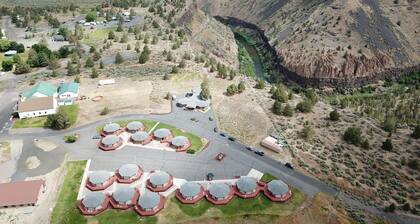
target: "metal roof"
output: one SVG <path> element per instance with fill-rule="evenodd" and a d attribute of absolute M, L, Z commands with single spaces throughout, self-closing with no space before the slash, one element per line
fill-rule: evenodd
<path fill-rule="evenodd" d="M 96 185 L 105 183 L 112 175 L 107 171 L 96 171 L 89 175 L 89 181 L 94 184 Z"/>
<path fill-rule="evenodd" d="M 180 187 L 180 192 L 183 197 L 192 197 L 196 196 L 200 193 L 201 189 L 201 185 L 197 183 L 193 182 L 188 182 L 184 184 Z"/>
<path fill-rule="evenodd" d="M 57 87 L 51 84 L 44 82 L 40 82 L 34 86 L 29 90 L 22 93 L 23 96 L 28 99 L 32 98 L 33 95 L 37 92 L 47 96 L 54 96 L 55 93 L 57 93 Z"/>
<path fill-rule="evenodd" d="M 283 195 L 287 193 L 289 189 L 289 186 L 287 184 L 280 180 L 271 180 L 267 185 L 268 189 L 272 194 L 277 195 Z"/>
<path fill-rule="evenodd" d="M 126 127 L 127 127 L 128 130 L 134 131 L 138 130 L 143 127 L 143 123 L 139 121 L 133 121 L 129 123 L 128 123 Z"/>
<path fill-rule="evenodd" d="M 191 99 L 187 98 L 182 98 L 178 100 L 177 103 L 183 105 L 187 105 L 190 101 L 191 103 Z"/>
<path fill-rule="evenodd" d="M 135 194 L 135 188 L 128 186 L 120 185 L 112 195 L 112 196 L 115 200 L 115 201 L 119 202 L 123 202 L 123 203 L 127 202 L 131 200 Z"/>
<path fill-rule="evenodd" d="M 118 142 L 121 139 L 118 136 L 114 135 L 110 135 L 106 136 L 101 140 L 102 144 L 107 145 L 112 145 Z"/>
<path fill-rule="evenodd" d="M 209 103 L 206 101 L 201 100 L 197 100 L 196 105 L 197 107 L 204 108 L 209 106 Z"/>
<path fill-rule="evenodd" d="M 0 207 L 7 206 L 24 205 L 31 204 L 35 204 L 38 200 L 39 193 L 42 186 L 46 183 L 42 180 L 33 180 L 29 181 L 18 181 L 7 183 L 0 183 Z"/>
<path fill-rule="evenodd" d="M 229 195 L 230 189 L 229 185 L 228 185 L 224 183 L 212 183 L 208 189 L 208 190 L 211 195 L 216 198 L 225 198 Z"/>
<path fill-rule="evenodd" d="M 255 189 L 256 191 L 257 184 L 256 180 L 254 178 L 250 177 L 241 177 L 236 183 L 237 188 L 241 191 L 239 192 L 249 193 L 254 191 Z"/>
<path fill-rule="evenodd" d="M 157 171 L 152 174 L 151 174 L 149 179 L 151 183 L 155 186 L 159 186 L 164 185 L 167 183 L 168 183 L 170 176 L 169 174 L 163 171 Z"/>
<path fill-rule="evenodd" d="M 118 173 L 123 177 L 132 177 L 134 176 L 140 171 L 138 165 L 134 164 L 125 164 L 118 169 Z"/>
<path fill-rule="evenodd" d="M 137 141 L 142 141 L 146 140 L 149 136 L 149 134 L 148 133 L 143 131 L 139 131 L 139 132 L 134 133 L 131 137 L 132 140 Z"/>
<path fill-rule="evenodd" d="M 170 135 L 170 131 L 168 129 L 164 128 L 161 128 L 154 131 L 154 136 L 158 138 L 165 138 Z"/>
<path fill-rule="evenodd" d="M 188 142 L 189 141 L 187 137 L 183 136 L 178 136 L 174 138 L 171 143 L 173 143 L 171 144 L 178 147 L 182 147 L 185 146 Z"/>
<path fill-rule="evenodd" d="M 193 109 L 197 107 L 197 103 L 195 101 L 191 101 L 187 103 L 186 107 L 189 108 Z"/>
<path fill-rule="evenodd" d="M 108 133 L 112 133 L 120 129 L 122 127 L 119 124 L 115 123 L 108 123 L 110 124 L 106 124 L 103 129 L 103 131 L 107 132 Z"/>
<path fill-rule="evenodd" d="M 91 192 L 84 197 L 86 198 L 83 198 L 82 203 L 86 208 L 97 208 L 103 204 L 106 198 L 106 195 L 102 192 Z"/>
<path fill-rule="evenodd" d="M 147 190 L 142 194 L 141 194 L 138 200 L 138 206 L 139 204 L 141 208 L 146 209 L 152 209 L 159 205 L 161 199 L 159 194 L 154 192 L 151 192 Z"/>
<path fill-rule="evenodd" d="M 60 84 L 59 89 L 59 94 L 62 94 L 67 92 L 78 93 L 79 91 L 79 84 L 75 82 L 70 82 L 68 83 L 64 83 Z"/>

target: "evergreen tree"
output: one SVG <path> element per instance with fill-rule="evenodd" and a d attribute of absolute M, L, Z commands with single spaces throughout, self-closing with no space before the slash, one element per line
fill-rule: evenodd
<path fill-rule="evenodd" d="M 97 78 L 99 76 L 97 70 L 94 68 L 92 68 L 90 77 L 93 79 Z"/>
<path fill-rule="evenodd" d="M 115 62 L 116 64 L 120 64 L 124 62 L 124 59 L 120 53 L 118 52 L 115 57 Z"/>
<path fill-rule="evenodd" d="M 283 114 L 282 113 L 282 103 L 280 101 L 276 100 L 274 101 L 276 102 L 274 102 L 272 110 L 274 114 L 279 115 Z"/>
<path fill-rule="evenodd" d="M 383 149 L 387 151 L 392 151 L 393 147 L 393 145 L 391 139 L 387 139 L 383 142 L 382 146 L 382 150 Z"/>
<path fill-rule="evenodd" d="M 292 117 L 294 113 L 294 111 L 291 105 L 290 104 L 286 104 L 286 105 L 283 110 L 282 114 L 284 115 L 282 116 L 291 117 Z"/>
<path fill-rule="evenodd" d="M 85 63 L 85 67 L 94 67 L 94 63 L 93 59 L 89 56 L 86 61 Z"/>
<path fill-rule="evenodd" d="M 331 111 L 329 115 L 329 119 L 332 121 L 338 121 L 340 119 L 340 115 L 336 109 L 332 111 Z"/>

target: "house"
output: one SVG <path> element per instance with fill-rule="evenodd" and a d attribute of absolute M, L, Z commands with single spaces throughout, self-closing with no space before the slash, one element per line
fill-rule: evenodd
<path fill-rule="evenodd" d="M 277 139 L 270 136 L 269 136 L 262 140 L 260 144 L 266 148 L 267 148 L 275 152 L 280 153 L 278 152 L 282 151 L 283 145 L 279 143 Z"/>
<path fill-rule="evenodd" d="M 79 93 L 79 83 L 71 82 L 67 83 L 61 83 L 58 89 L 58 99 L 59 97 L 58 104 L 61 105 L 70 105 L 74 103 L 74 99 L 75 101 L 78 97 Z"/>
<path fill-rule="evenodd" d="M 35 98 L 50 97 L 56 97 L 57 95 L 57 87 L 51 84 L 44 82 L 40 82 L 34 86 L 29 90 L 25 91 L 21 93 L 21 101 L 23 101 Z"/>
<path fill-rule="evenodd" d="M 55 114 L 57 110 L 57 103 L 56 98 L 52 97 L 54 96 L 48 96 L 50 97 L 45 97 L 26 99 L 28 100 L 18 102 L 17 107 L 17 111 L 20 119 L 27 118 L 31 118 L 35 117 L 46 116 L 51 114 Z"/>
<path fill-rule="evenodd" d="M 0 208 L 4 208 L 22 206 L 35 206 L 37 203 L 39 195 L 43 192 L 46 183 L 42 180 L 32 180 L 30 181 L 20 181 L 0 184 Z"/>
<path fill-rule="evenodd" d="M 65 39 L 63 35 L 53 35 L 52 38 L 53 41 L 56 42 L 60 42 L 65 41 Z"/>

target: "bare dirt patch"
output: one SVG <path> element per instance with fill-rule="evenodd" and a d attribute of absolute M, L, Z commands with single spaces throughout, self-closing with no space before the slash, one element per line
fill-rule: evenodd
<path fill-rule="evenodd" d="M 57 148 L 57 145 L 54 143 L 44 139 L 39 139 L 36 141 L 34 141 L 34 143 L 38 148 L 42 149 L 42 150 L 47 152 L 52 151 Z"/>
<path fill-rule="evenodd" d="M 29 169 L 34 169 L 38 167 L 39 167 L 40 163 L 40 161 L 36 156 L 32 156 L 27 158 L 25 164 L 26 164 L 26 168 Z"/>

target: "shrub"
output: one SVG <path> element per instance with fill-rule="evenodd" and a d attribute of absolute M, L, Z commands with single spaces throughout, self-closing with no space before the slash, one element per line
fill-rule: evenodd
<path fill-rule="evenodd" d="M 338 121 L 340 119 L 340 115 L 336 109 L 332 111 L 331 111 L 329 115 L 329 119 L 332 121 Z"/>
<path fill-rule="evenodd" d="M 265 87 L 265 81 L 260 79 L 258 79 L 255 86 L 256 89 L 264 89 Z"/>
<path fill-rule="evenodd" d="M 282 87 L 277 87 L 275 91 L 273 93 L 272 98 L 279 101 L 284 103 L 288 101 L 288 96 L 286 92 Z"/>
<path fill-rule="evenodd" d="M 301 102 L 296 105 L 296 109 L 301 112 L 306 113 L 311 112 L 313 107 L 313 102 L 311 100 L 305 99 L 305 100 Z"/>
<path fill-rule="evenodd" d="M 21 74 L 28 73 L 32 70 L 31 69 L 30 65 L 25 62 L 21 62 L 16 64 L 14 73 L 17 74 Z"/>
<path fill-rule="evenodd" d="M 412 135 L 411 133 L 411 137 L 413 137 L 415 139 L 419 139 L 420 137 L 420 124 L 418 124 L 414 129 Z"/>
<path fill-rule="evenodd" d="M 189 154 L 195 154 L 195 150 L 191 149 L 188 149 L 187 152 Z"/>
<path fill-rule="evenodd" d="M 115 57 L 115 62 L 116 64 L 120 64 L 124 62 L 124 59 L 120 53 L 118 52 Z"/>
<path fill-rule="evenodd" d="M 171 72 L 172 74 L 176 74 L 179 73 L 179 67 L 177 66 L 172 66 Z"/>
<path fill-rule="evenodd" d="M 67 135 L 69 136 L 64 136 L 64 138 L 65 142 L 69 143 L 73 143 L 77 141 L 77 137 L 74 135 Z"/>
<path fill-rule="evenodd" d="M 390 132 L 390 133 L 394 131 L 396 127 L 396 119 L 393 117 L 391 117 L 387 116 L 383 124 L 383 129 L 388 132 Z"/>
<path fill-rule="evenodd" d="M 89 68 L 94 67 L 94 62 L 92 58 L 90 57 L 88 57 L 85 63 L 85 67 L 91 67 Z"/>
<path fill-rule="evenodd" d="M 228 86 L 226 91 L 226 95 L 231 96 L 237 93 L 238 91 L 238 89 L 236 85 L 234 84 L 232 84 Z"/>
<path fill-rule="evenodd" d="M 276 100 L 273 105 L 272 109 L 273 113 L 277 115 L 281 115 L 282 113 L 282 103 L 280 101 Z"/>
<path fill-rule="evenodd" d="M 315 133 L 315 132 L 312 127 L 311 125 L 307 124 L 305 124 L 304 127 L 301 132 L 301 136 L 305 139 L 308 140 L 312 139 L 312 138 Z"/>
<path fill-rule="evenodd" d="M 60 111 L 60 109 L 56 114 L 52 114 L 47 116 L 47 119 L 44 125 L 49 128 L 57 130 L 65 129 L 71 126 L 70 121 L 67 115 L 64 111 Z"/>
<path fill-rule="evenodd" d="M 102 116 L 106 115 L 110 113 L 110 109 L 108 107 L 104 107 L 100 113 L 101 117 Z"/>
<path fill-rule="evenodd" d="M 390 139 L 386 139 L 382 144 L 382 149 L 383 149 L 387 151 L 392 151 L 393 147 L 392 141 Z"/>
<path fill-rule="evenodd" d="M 238 89 L 238 93 L 243 93 L 241 92 L 245 91 L 246 88 L 245 83 L 244 81 L 240 81 L 237 88 Z"/>
<path fill-rule="evenodd" d="M 93 79 L 98 77 L 99 76 L 97 70 L 94 68 L 92 68 L 90 77 Z"/>
<path fill-rule="evenodd" d="M 201 84 L 201 88 L 200 97 L 205 100 L 211 99 L 211 95 L 209 87 L 208 79 L 204 79 Z"/>
<path fill-rule="evenodd" d="M 384 209 L 385 212 L 394 212 L 396 208 L 396 205 L 393 203 L 392 202 L 389 206 Z"/>
<path fill-rule="evenodd" d="M 346 142 L 351 144 L 358 145 L 360 144 L 362 140 L 361 133 L 361 129 L 356 127 L 348 127 L 344 133 L 343 138 Z"/>
<path fill-rule="evenodd" d="M 286 104 L 286 105 L 283 110 L 282 114 L 284 115 L 282 116 L 291 117 L 292 117 L 294 113 L 294 111 L 291 105 L 290 104 Z"/>
<path fill-rule="evenodd" d="M 417 170 L 419 166 L 418 164 L 418 160 L 414 159 L 411 160 L 407 163 L 408 167 L 412 169 Z"/>
<path fill-rule="evenodd" d="M 318 102 L 319 98 L 314 89 L 308 89 L 305 93 L 306 98 L 308 99 L 314 104 Z"/>
<path fill-rule="evenodd" d="M 6 60 L 2 61 L 2 70 L 5 71 L 11 71 L 13 67 L 13 61 L 9 60 Z"/>
<path fill-rule="evenodd" d="M 366 139 L 361 142 L 361 146 L 362 148 L 367 150 L 370 149 L 370 145 L 368 140 Z"/>
<path fill-rule="evenodd" d="M 402 208 L 405 212 L 406 211 L 410 211 L 411 207 L 409 203 L 408 202 L 406 203 L 402 206 Z"/>

